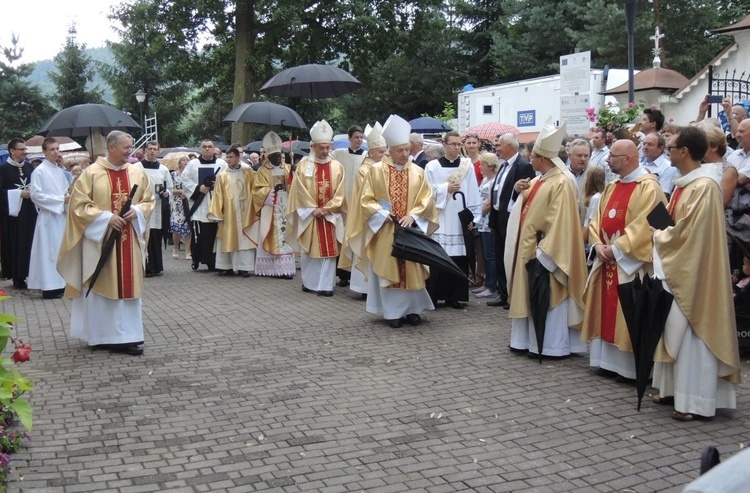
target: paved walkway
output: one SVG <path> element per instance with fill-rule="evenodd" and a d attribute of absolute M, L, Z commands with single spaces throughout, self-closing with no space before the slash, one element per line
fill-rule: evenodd
<path fill-rule="evenodd" d="M 508 352 L 509 324 L 506 311 L 474 302 L 464 310 L 445 308 L 429 313 L 425 325 L 394 330 L 364 311 L 364 303 L 341 287 L 331 299 L 300 292 L 300 280 L 221 278 L 203 271 L 191 272 L 188 261 L 165 258 L 166 275 L 147 280 L 143 311 L 147 329 L 145 356 L 133 357 L 93 351 L 66 335 L 71 303 L 66 300 L 43 301 L 38 293 L 13 292 L 2 308 L 26 319 L 17 332 L 35 348 L 24 372 L 35 377 L 33 441 L 13 457 L 16 478 L 8 490 L 28 492 L 267 491 L 327 491 L 632 492 L 677 491 L 698 474 L 700 449 L 717 444 L 724 458 L 740 450 L 740 443 L 750 441 L 750 385 L 744 382 L 739 390 L 737 412 L 721 412 L 713 421 L 684 423 L 671 420 L 669 410 L 647 402 L 637 413 L 634 387 L 597 377 L 588 367 L 588 357 L 540 363 Z M 743 372 L 747 383 L 750 366 L 745 357 Z"/>

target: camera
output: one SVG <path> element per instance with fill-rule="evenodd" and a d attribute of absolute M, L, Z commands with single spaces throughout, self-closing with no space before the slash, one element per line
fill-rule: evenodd
<path fill-rule="evenodd" d="M 723 97 L 719 95 L 708 95 L 708 97 L 707 102 L 712 104 L 716 103 L 721 104 L 723 100 Z"/>

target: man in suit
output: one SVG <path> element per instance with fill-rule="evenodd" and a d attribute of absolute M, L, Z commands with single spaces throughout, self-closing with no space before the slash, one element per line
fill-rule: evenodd
<path fill-rule="evenodd" d="M 509 310 L 507 280 L 504 263 L 506 231 L 511 208 L 518 194 L 514 189 L 514 185 L 518 180 L 535 177 L 535 173 L 529 161 L 519 155 L 519 143 L 515 135 L 509 133 L 496 136 L 495 151 L 501 161 L 502 165 L 495 178 L 490 197 L 491 203 L 489 222 L 490 227 L 494 235 L 497 279 L 498 285 L 498 299 L 487 302 L 487 306 L 502 307 Z"/>
<path fill-rule="evenodd" d="M 424 169 L 426 165 L 429 160 L 427 156 L 423 150 L 423 143 L 424 141 L 422 135 L 415 133 L 411 133 L 409 137 L 409 141 L 410 145 L 409 151 L 412 157 L 412 161 L 418 166 L 423 169 Z"/>

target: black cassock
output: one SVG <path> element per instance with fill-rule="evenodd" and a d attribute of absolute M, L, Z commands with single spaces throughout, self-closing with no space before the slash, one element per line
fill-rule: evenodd
<path fill-rule="evenodd" d="M 37 211 L 31 199 L 23 199 L 21 208 L 17 217 L 9 216 L 8 197 L 8 190 L 17 189 L 22 186 L 29 186 L 33 167 L 27 162 L 20 168 L 6 162 L 0 165 L 0 229 L 0 262 L 2 269 L 2 276 L 6 279 L 13 279 L 15 287 L 21 287 L 28 275 L 31 250 L 37 215 Z"/>

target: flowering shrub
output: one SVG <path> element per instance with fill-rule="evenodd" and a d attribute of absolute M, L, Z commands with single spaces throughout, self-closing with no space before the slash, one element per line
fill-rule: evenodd
<path fill-rule="evenodd" d="M 603 129 L 608 133 L 614 133 L 621 129 L 635 120 L 642 114 L 644 107 L 642 103 L 635 104 L 630 102 L 624 109 L 615 104 L 601 106 L 597 112 L 593 107 L 586 110 L 589 121 L 595 122 L 595 126 Z"/>
<path fill-rule="evenodd" d="M 17 318 L 4 313 L 0 313 L 0 352 L 4 351 L 9 341 L 14 344 L 15 350 L 10 359 L 0 357 L 0 491 L 4 491 L 8 478 L 10 460 L 9 455 L 19 449 L 23 441 L 30 439 L 26 431 L 20 433 L 12 428 L 16 420 L 20 421 L 24 428 L 30 432 L 32 425 L 32 412 L 31 407 L 27 400 L 22 397 L 25 393 L 32 390 L 31 381 L 25 377 L 15 368 L 15 364 L 25 362 L 30 360 L 31 347 L 20 340 L 12 337 L 12 327 Z M 4 290 L 0 289 L 0 302 L 8 297 Z"/>

